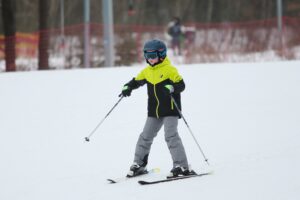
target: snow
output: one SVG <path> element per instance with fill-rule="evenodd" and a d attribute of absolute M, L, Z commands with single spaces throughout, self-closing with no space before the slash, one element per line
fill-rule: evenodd
<path fill-rule="evenodd" d="M 187 85 L 182 95 L 183 113 L 204 152 L 209 159 L 210 166 L 207 165 L 183 121 L 179 122 L 179 131 L 186 149 L 188 159 L 194 170 L 199 172 L 214 170 L 214 175 L 149 186 L 139 186 L 136 179 L 118 184 L 107 184 L 106 179 L 118 177 L 126 174 L 132 161 L 136 141 L 146 119 L 146 86 L 133 92 L 131 97 L 123 99 L 94 134 L 89 143 L 84 140 L 118 100 L 118 95 L 123 84 L 128 81 L 140 71 L 143 67 L 133 67 L 47 71 L 4 73 L 0 73 L 0 160 L 0 200 L 58 200 L 139 199 L 148 200 L 169 198 L 173 200 L 186 199 L 194 199 L 217 200 L 221 199 L 240 200 L 298 200 L 300 196 L 300 122 L 300 90 L 300 61 L 283 62 L 208 64 L 198 64 L 177 66 Z M 152 147 L 148 168 L 160 167 L 161 171 L 152 178 L 163 177 L 171 168 L 171 159 L 161 130 Z"/>

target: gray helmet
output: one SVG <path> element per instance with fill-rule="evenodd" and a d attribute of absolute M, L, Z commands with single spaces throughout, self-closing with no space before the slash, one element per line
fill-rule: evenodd
<path fill-rule="evenodd" d="M 150 40 L 145 43 L 144 48 L 143 50 L 145 59 L 153 58 L 155 55 L 155 54 L 160 58 L 164 59 L 166 56 L 167 52 L 167 48 L 164 42 L 161 41 L 156 39 L 152 39 L 154 40 Z"/>

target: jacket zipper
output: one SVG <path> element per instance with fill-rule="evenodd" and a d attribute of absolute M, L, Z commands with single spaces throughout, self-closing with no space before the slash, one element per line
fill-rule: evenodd
<path fill-rule="evenodd" d="M 154 94 L 157 101 L 156 112 L 156 117 L 159 118 L 159 114 L 158 111 L 159 105 L 160 103 L 156 93 L 156 84 L 154 84 L 153 88 L 154 86 Z"/>

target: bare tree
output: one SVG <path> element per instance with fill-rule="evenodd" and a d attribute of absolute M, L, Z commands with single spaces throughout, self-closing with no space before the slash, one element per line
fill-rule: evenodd
<path fill-rule="evenodd" d="M 214 0 L 208 0 L 208 5 L 207 9 L 206 20 L 207 22 L 211 22 L 212 16 L 214 5 Z"/>
<path fill-rule="evenodd" d="M 39 62 L 38 66 L 39 70 L 49 69 L 49 60 L 48 62 L 49 57 L 48 53 L 49 41 L 49 31 L 46 29 L 48 28 L 49 4 L 50 1 L 46 0 L 39 0 L 39 35 L 40 33 L 39 40 Z"/>
<path fill-rule="evenodd" d="M 15 34 L 16 30 L 15 19 L 15 0 L 2 0 L 2 10 L 3 20 L 5 39 L 5 53 L 6 71 L 14 71 L 16 70 L 15 59 L 16 55 L 15 54 Z"/>

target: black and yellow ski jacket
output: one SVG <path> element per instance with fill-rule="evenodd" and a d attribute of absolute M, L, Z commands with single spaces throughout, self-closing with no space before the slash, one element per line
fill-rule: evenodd
<path fill-rule="evenodd" d="M 148 117 L 154 117 L 158 118 L 168 116 L 176 116 L 180 117 L 180 116 L 175 106 L 171 100 L 170 96 L 165 94 L 164 90 L 164 86 L 168 84 L 173 85 L 174 89 L 173 96 L 179 108 L 181 109 L 181 103 L 180 94 L 185 88 L 185 84 L 182 77 L 174 66 L 172 66 L 168 58 L 166 57 L 163 62 L 158 64 L 153 67 L 149 65 L 141 71 L 138 75 L 125 85 L 129 86 L 131 89 L 135 89 L 147 83 L 148 95 Z"/>

